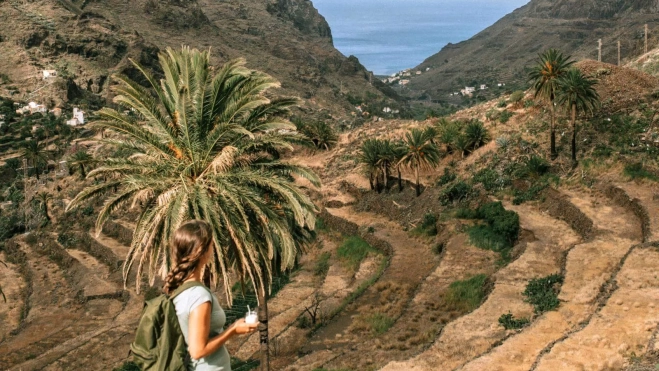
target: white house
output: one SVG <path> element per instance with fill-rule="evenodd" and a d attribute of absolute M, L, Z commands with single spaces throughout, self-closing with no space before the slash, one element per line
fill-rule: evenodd
<path fill-rule="evenodd" d="M 84 115 L 84 111 L 77 109 L 79 108 L 74 108 L 73 111 L 73 115 L 72 119 L 68 120 L 67 121 L 67 125 L 71 126 L 75 126 L 82 125 L 85 123 Z"/>
<path fill-rule="evenodd" d="M 461 94 L 464 96 L 468 95 L 471 96 L 475 91 L 476 90 L 475 87 L 465 87 L 465 88 L 461 90 Z"/>
<path fill-rule="evenodd" d="M 421 75 L 422 73 L 422 71 L 416 71 L 415 74 L 417 75 Z"/>
<path fill-rule="evenodd" d="M 392 111 L 393 110 L 389 107 L 384 107 L 382 111 L 385 113 L 391 113 Z"/>
<path fill-rule="evenodd" d="M 41 78 L 44 80 L 46 80 L 52 78 L 57 77 L 57 71 L 55 70 L 42 70 L 43 77 Z"/>
<path fill-rule="evenodd" d="M 481 84 L 480 86 L 480 90 L 485 90 L 487 89 L 487 85 L 485 84 Z"/>
<path fill-rule="evenodd" d="M 408 79 L 403 79 L 399 81 L 399 84 L 402 85 L 406 85 L 411 81 Z"/>
<path fill-rule="evenodd" d="M 39 113 L 43 113 L 47 112 L 45 105 L 39 104 L 35 102 L 29 102 L 28 105 L 22 107 L 16 110 L 17 115 L 18 114 L 22 114 L 31 113 L 31 114 L 39 112 Z"/>
<path fill-rule="evenodd" d="M 427 67 L 425 70 L 426 72 L 430 70 L 430 67 Z"/>

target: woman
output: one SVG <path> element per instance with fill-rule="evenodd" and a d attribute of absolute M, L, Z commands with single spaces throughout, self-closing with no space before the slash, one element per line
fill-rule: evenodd
<path fill-rule="evenodd" d="M 212 255 L 212 232 L 208 223 L 198 220 L 193 220 L 185 223 L 176 230 L 173 237 L 172 245 L 174 261 L 174 266 L 166 278 L 164 290 L 168 295 L 186 282 L 193 281 L 201 281 L 202 285 L 193 286 L 183 291 L 173 299 L 180 326 L 192 360 L 190 370 L 201 371 L 231 371 L 230 357 L 224 344 L 232 337 L 236 335 L 253 333 L 259 324 L 246 324 L 242 318 L 224 330 L 226 319 L 225 313 L 220 306 L 216 297 L 203 283 L 205 268 Z"/>

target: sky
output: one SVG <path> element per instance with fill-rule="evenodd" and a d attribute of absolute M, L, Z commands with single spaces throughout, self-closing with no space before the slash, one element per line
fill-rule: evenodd
<path fill-rule="evenodd" d="M 496 22 L 501 17 L 526 4 L 529 0 L 313 0 L 313 4 L 326 19 L 332 30 L 335 47 L 347 56 L 356 55 L 364 66 L 378 74 L 390 74 L 408 68 L 415 67 L 428 57 L 436 53 L 449 42 L 456 43 L 467 39 Z"/>

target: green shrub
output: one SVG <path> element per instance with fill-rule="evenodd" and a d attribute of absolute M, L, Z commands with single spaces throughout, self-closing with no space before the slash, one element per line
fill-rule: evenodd
<path fill-rule="evenodd" d="M 624 174 L 632 179 L 632 180 L 637 179 L 647 179 L 655 181 L 659 181 L 659 176 L 655 173 L 644 166 L 644 164 L 640 162 L 637 162 L 632 164 L 626 165 L 624 169 Z"/>
<path fill-rule="evenodd" d="M 395 320 L 381 313 L 377 313 L 370 316 L 367 320 L 371 328 L 373 333 L 378 335 L 386 332 L 392 327 L 395 322 Z"/>
<path fill-rule="evenodd" d="M 487 293 L 486 286 L 487 280 L 487 276 L 483 274 L 479 274 L 468 279 L 451 283 L 444 299 L 449 307 L 454 310 L 469 312 L 477 308 L 481 304 Z"/>
<path fill-rule="evenodd" d="M 541 192 L 549 186 L 549 178 L 545 177 L 542 177 L 533 182 L 529 188 L 524 191 L 515 190 L 513 193 L 514 198 L 512 203 L 515 205 L 519 205 L 525 202 L 537 199 Z"/>
<path fill-rule="evenodd" d="M 503 108 L 507 106 L 507 101 L 505 99 L 501 99 L 497 104 L 498 109 L 499 108 Z"/>
<path fill-rule="evenodd" d="M 63 232 L 59 234 L 57 238 L 57 242 L 61 244 L 63 247 L 68 248 L 74 247 L 77 243 L 77 239 L 74 234 L 70 234 L 65 232 Z"/>
<path fill-rule="evenodd" d="M 498 321 L 506 330 L 515 329 L 520 329 L 528 325 L 530 322 L 528 318 L 516 318 L 509 312 L 508 314 L 504 314 L 499 317 Z"/>
<path fill-rule="evenodd" d="M 515 104 L 516 106 L 520 104 L 524 98 L 525 94 L 524 91 L 518 90 L 516 91 L 515 91 L 511 94 L 510 99 L 511 103 Z"/>
<path fill-rule="evenodd" d="M 519 216 L 515 211 L 505 210 L 501 202 L 492 202 L 481 206 L 478 210 L 478 214 L 491 226 L 495 232 L 501 235 L 508 240 L 511 244 L 516 241 L 519 235 L 520 224 L 519 223 Z"/>
<path fill-rule="evenodd" d="M 524 101 L 524 108 L 530 108 L 535 106 L 535 104 L 534 100 L 530 99 Z"/>
<path fill-rule="evenodd" d="M 464 136 L 467 142 L 467 150 L 473 151 L 481 147 L 490 141 L 491 137 L 488 131 L 484 126 L 482 122 L 477 120 L 472 120 L 466 125 L 464 132 Z"/>
<path fill-rule="evenodd" d="M 318 259 L 314 266 L 314 275 L 319 276 L 325 276 L 329 270 L 330 266 L 329 261 L 331 257 L 331 253 L 329 252 L 323 252 Z"/>
<path fill-rule="evenodd" d="M 506 124 L 513 115 L 513 113 L 506 110 L 503 110 L 500 115 L 499 118 L 499 122 L 502 124 Z"/>
<path fill-rule="evenodd" d="M 428 236 L 434 236 L 438 233 L 436 224 L 437 222 L 437 218 L 434 214 L 430 213 L 426 213 L 423 218 L 421 224 L 414 229 L 416 233 Z"/>
<path fill-rule="evenodd" d="M 460 208 L 455 211 L 454 217 L 460 219 L 479 219 L 479 215 L 477 210 L 473 210 L 469 208 Z"/>
<path fill-rule="evenodd" d="M 472 187 L 468 184 L 462 181 L 459 181 L 450 186 L 446 189 L 441 192 L 440 197 L 440 201 L 443 206 L 447 206 L 453 203 L 461 202 L 470 198 L 473 192 Z"/>
<path fill-rule="evenodd" d="M 469 228 L 467 233 L 468 233 L 470 242 L 475 246 L 482 249 L 503 253 L 510 249 L 510 244 L 505 237 L 497 233 L 488 225 L 476 225 Z"/>
<path fill-rule="evenodd" d="M 487 191 L 494 191 L 499 190 L 510 184 L 510 180 L 506 177 L 501 176 L 497 171 L 493 169 L 488 167 L 481 170 L 474 175 L 473 180 L 476 183 L 481 183 Z"/>
<path fill-rule="evenodd" d="M 532 155 L 525 163 L 526 169 L 526 176 L 541 176 L 547 174 L 550 168 L 550 164 L 543 158 L 536 155 Z"/>
<path fill-rule="evenodd" d="M 353 269 L 357 269 L 362 261 L 368 254 L 370 252 L 379 252 L 372 247 L 365 241 L 361 238 L 357 236 L 351 236 L 344 240 L 344 241 L 337 251 L 337 255 Z"/>
<path fill-rule="evenodd" d="M 546 277 L 530 280 L 523 294 L 523 295 L 527 297 L 526 301 L 532 305 L 533 305 L 535 314 L 540 314 L 554 309 L 558 307 L 560 303 L 558 299 L 558 294 L 564 278 L 561 274 L 554 274 Z"/>
<path fill-rule="evenodd" d="M 446 168 L 445 166 L 443 175 L 441 176 L 437 182 L 437 186 L 443 186 L 450 183 L 456 179 L 457 179 L 457 175 L 453 172 L 447 167 Z"/>

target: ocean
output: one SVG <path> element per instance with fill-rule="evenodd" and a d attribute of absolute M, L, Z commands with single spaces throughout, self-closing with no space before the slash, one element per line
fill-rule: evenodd
<path fill-rule="evenodd" d="M 529 0 L 313 0 L 313 4 L 326 19 L 331 27 L 335 46 L 340 51 L 347 56 L 355 55 L 366 68 L 379 75 L 388 75 L 401 70 L 417 66 L 424 60 L 437 52 L 449 42 L 454 43 L 466 40 L 494 23 L 503 16 L 526 4 Z"/>

